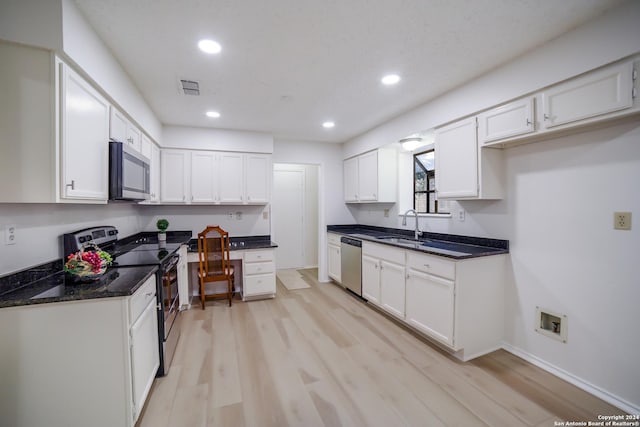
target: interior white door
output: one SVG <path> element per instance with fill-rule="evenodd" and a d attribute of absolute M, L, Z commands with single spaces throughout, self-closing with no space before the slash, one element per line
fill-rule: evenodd
<path fill-rule="evenodd" d="M 305 175 L 304 170 L 274 170 L 274 189 L 272 198 L 273 232 L 274 238 L 278 245 L 276 252 L 277 269 L 296 268 L 304 267 L 304 188 Z"/>

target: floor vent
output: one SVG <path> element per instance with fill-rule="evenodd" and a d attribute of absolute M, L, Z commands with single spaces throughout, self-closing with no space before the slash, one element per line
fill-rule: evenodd
<path fill-rule="evenodd" d="M 199 84 L 197 81 L 189 80 L 185 80 L 181 79 L 180 81 L 182 92 L 186 95 L 200 96 Z"/>

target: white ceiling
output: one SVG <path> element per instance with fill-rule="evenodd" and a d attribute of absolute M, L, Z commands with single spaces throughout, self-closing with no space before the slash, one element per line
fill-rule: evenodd
<path fill-rule="evenodd" d="M 163 124 L 262 131 L 283 139 L 342 142 L 366 131 L 518 56 L 589 20 L 622 1 L 615 0 L 223 0 L 75 0 L 80 9 L 129 74 Z M 222 45 L 222 53 L 212 56 L 201 53 L 195 45 L 200 38 L 213 38 Z M 180 77 L 200 81 L 200 97 L 182 95 L 177 88 Z M 402 76 L 401 83 L 392 87 L 382 86 L 380 78 L 391 71 Z M 222 116 L 217 119 L 206 118 L 206 110 L 218 110 Z M 335 129 L 325 129 L 320 125 L 327 120 L 336 121 Z"/>

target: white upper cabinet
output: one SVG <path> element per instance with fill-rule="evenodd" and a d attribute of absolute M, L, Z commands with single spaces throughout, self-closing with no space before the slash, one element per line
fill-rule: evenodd
<path fill-rule="evenodd" d="M 191 153 L 191 194 L 190 201 L 196 203 L 212 203 L 217 201 L 218 195 L 217 162 L 217 154 L 212 152 L 205 152 L 195 151 Z"/>
<path fill-rule="evenodd" d="M 358 202 L 359 192 L 358 184 L 359 180 L 358 175 L 358 157 L 354 157 L 344 161 L 343 168 L 344 166 L 344 198 L 346 202 Z"/>
<path fill-rule="evenodd" d="M 161 150 L 161 201 L 172 203 L 183 203 L 187 201 L 187 194 L 190 192 L 189 185 L 190 180 L 187 173 L 190 161 L 190 152 L 185 150 Z"/>
<path fill-rule="evenodd" d="M 476 117 L 470 117 L 437 129 L 435 134 L 436 180 L 436 190 L 438 199 L 501 199 L 503 192 L 503 169 L 502 154 L 500 150 L 479 148 L 476 133 Z"/>
<path fill-rule="evenodd" d="M 151 178 L 150 185 L 150 202 L 158 202 L 160 199 L 161 162 L 160 157 L 160 148 L 151 142 L 150 173 Z"/>
<path fill-rule="evenodd" d="M 218 204 L 240 205 L 245 204 L 264 204 L 269 203 L 272 171 L 271 164 L 271 155 L 265 154 L 188 150 L 162 149 L 161 186 L 161 202 L 172 203 Z"/>
<path fill-rule="evenodd" d="M 248 153 L 245 158 L 246 175 L 245 190 L 246 198 L 245 202 L 249 204 L 265 204 L 269 202 L 270 198 L 270 194 L 272 170 L 271 157 L 270 155 Z"/>
<path fill-rule="evenodd" d="M 564 83 L 559 84 L 542 91 L 543 117 L 543 124 L 546 129 L 599 116 L 632 107 L 633 103 L 633 62 L 628 62 L 604 68 L 570 80 Z"/>
<path fill-rule="evenodd" d="M 109 127 L 109 103 L 80 76 L 63 63 L 59 61 L 60 83 L 60 127 L 61 171 L 62 175 L 60 193 L 61 199 L 69 201 L 78 200 L 85 200 L 106 202 L 108 198 L 108 149 Z"/>
<path fill-rule="evenodd" d="M 482 113 L 478 115 L 478 138 L 480 143 L 484 145 L 489 142 L 512 137 L 531 133 L 535 131 L 534 102 L 534 97 L 530 96 L 501 106 Z"/>
<path fill-rule="evenodd" d="M 141 151 L 142 139 L 142 132 L 125 117 L 125 115 L 116 108 L 111 105 L 110 113 L 109 134 L 109 138 L 116 141 L 126 143 L 138 151 Z"/>
<path fill-rule="evenodd" d="M 476 130 L 476 118 L 470 118 L 452 124 L 443 128 L 436 130 L 435 141 L 436 163 L 436 186 L 438 198 L 478 197 L 478 178 Z"/>
<path fill-rule="evenodd" d="M 244 155 L 241 153 L 229 152 L 220 154 L 219 171 L 221 181 L 218 201 L 221 203 L 240 204 L 244 203 Z"/>
<path fill-rule="evenodd" d="M 395 203 L 397 199 L 397 151 L 392 148 L 382 148 L 345 160 L 343 164 L 344 170 L 344 201 L 350 203 L 368 203 L 372 202 L 385 203 Z"/>

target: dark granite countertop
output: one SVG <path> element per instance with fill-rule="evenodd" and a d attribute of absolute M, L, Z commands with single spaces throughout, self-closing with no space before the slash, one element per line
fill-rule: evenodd
<path fill-rule="evenodd" d="M 230 237 L 230 251 L 243 250 L 273 248 L 278 248 L 277 244 L 271 241 L 270 235 L 264 235 L 260 236 L 246 236 Z M 190 239 L 189 246 L 189 252 L 198 252 L 197 239 L 198 238 Z"/>
<path fill-rule="evenodd" d="M 5 292 L 0 294 L 0 308 L 67 301 L 71 301 L 128 296 L 133 294 L 146 280 L 156 272 L 158 266 L 139 266 L 141 267 L 109 268 L 101 278 L 93 282 L 85 283 L 78 283 L 69 275 L 58 269 L 58 271 L 34 281 L 28 282 L 17 288 L 6 291 L 9 286 L 4 286 Z M 42 269 L 56 262 L 44 264 Z M 29 274 L 27 270 L 21 274 Z M 0 292 L 4 289 L 0 285 Z"/>
<path fill-rule="evenodd" d="M 72 278 L 63 272 L 63 259 L 53 260 L 0 278 L 0 308 L 6 307 L 68 301 L 126 296 L 133 294 L 146 279 L 156 272 L 157 266 L 145 266 L 120 268 L 110 267 L 105 274 L 97 281 L 89 283 L 79 284 L 74 283 Z M 118 240 L 116 251 L 123 252 L 131 249 L 142 243 L 157 243 L 158 232 L 141 232 Z M 188 244 L 192 235 L 192 231 L 168 231 L 167 236 L 167 243 Z"/>
<path fill-rule="evenodd" d="M 414 230 L 408 230 L 355 224 L 351 225 L 328 225 L 326 231 L 359 239 L 415 251 L 456 259 L 464 259 L 509 253 L 509 241 L 505 240 L 447 234 L 424 232 L 418 241 L 414 241 Z M 395 239 L 407 239 L 411 241 L 399 242 L 392 240 Z"/>

